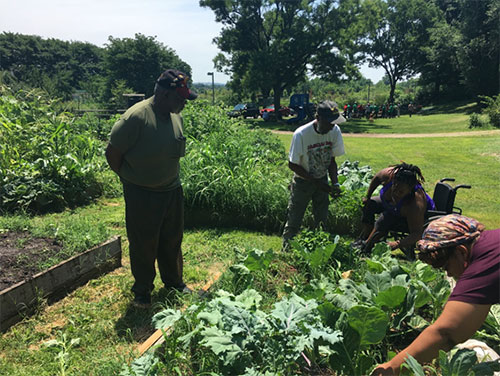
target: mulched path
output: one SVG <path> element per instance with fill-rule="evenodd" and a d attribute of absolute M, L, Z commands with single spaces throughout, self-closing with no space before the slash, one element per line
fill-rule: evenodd
<path fill-rule="evenodd" d="M 48 238 L 38 238 L 34 237 L 27 231 L 11 232 L 0 233 L 0 291 L 1 291 L 19 282 L 30 279 L 34 275 L 42 271 L 41 265 L 47 260 L 58 255 L 62 248 L 62 244 L 54 239 Z"/>

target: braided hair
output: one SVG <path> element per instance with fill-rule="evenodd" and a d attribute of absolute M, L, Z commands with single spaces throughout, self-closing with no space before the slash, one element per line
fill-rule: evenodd
<path fill-rule="evenodd" d="M 413 188 L 417 184 L 421 184 L 426 181 L 423 176 L 419 167 L 414 165 L 409 164 L 402 162 L 401 164 L 389 166 L 393 167 L 392 174 L 392 179 L 397 182 L 406 184 Z"/>

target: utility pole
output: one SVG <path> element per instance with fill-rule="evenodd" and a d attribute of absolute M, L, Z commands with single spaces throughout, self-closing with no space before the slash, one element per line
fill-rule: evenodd
<path fill-rule="evenodd" d="M 212 76 L 212 105 L 216 104 L 215 103 L 215 99 L 214 82 L 214 72 L 208 72 L 207 75 Z"/>

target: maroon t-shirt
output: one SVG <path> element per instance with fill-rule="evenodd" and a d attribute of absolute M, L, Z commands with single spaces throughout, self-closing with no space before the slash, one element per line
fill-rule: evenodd
<path fill-rule="evenodd" d="M 500 229 L 482 231 L 479 240 L 473 245 L 470 263 L 458 280 L 456 286 L 449 297 L 448 301 L 459 301 L 476 304 L 495 304 L 500 303 Z"/>

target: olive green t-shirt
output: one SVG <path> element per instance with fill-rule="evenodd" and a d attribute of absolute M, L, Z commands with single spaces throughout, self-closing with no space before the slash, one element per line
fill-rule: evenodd
<path fill-rule="evenodd" d="M 168 191 L 176 188 L 181 185 L 179 174 L 179 160 L 185 153 L 185 141 L 182 128 L 182 117 L 178 114 L 171 113 L 168 119 L 153 110 L 153 96 L 134 105 L 126 111 L 114 125 L 111 131 L 110 144 L 121 152 L 123 156 L 123 162 L 120 168 L 119 175 L 124 183 L 132 183 L 154 191 Z"/>

